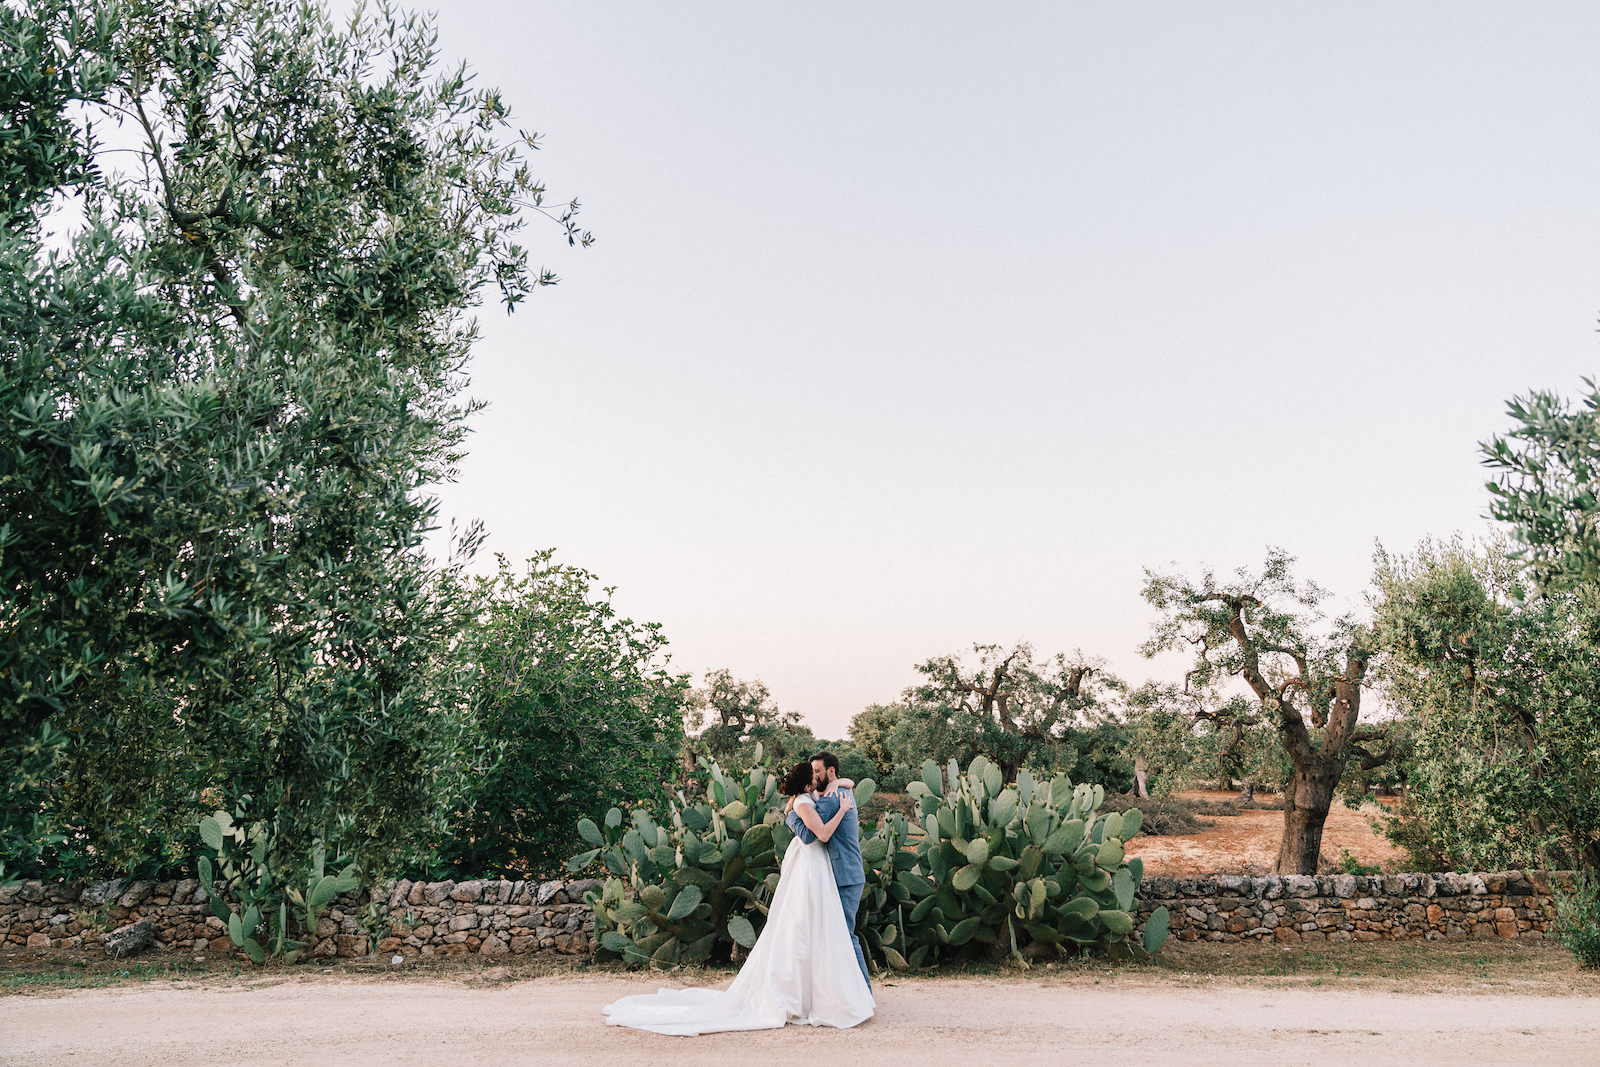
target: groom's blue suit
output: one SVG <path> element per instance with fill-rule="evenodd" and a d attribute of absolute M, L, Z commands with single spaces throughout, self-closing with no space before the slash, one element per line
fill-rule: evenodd
<path fill-rule="evenodd" d="M 855 931 L 860 902 L 864 888 L 864 868 L 861 853 L 857 810 L 853 804 L 824 846 L 828 853 L 858 963 L 870 986 L 870 979 L 863 951 Z M 839 796 L 850 791 L 842 788 L 833 795 L 822 795 L 816 799 L 816 812 L 825 824 L 838 813 L 841 803 Z M 818 840 L 795 812 L 789 812 L 785 823 L 807 845 Z"/>

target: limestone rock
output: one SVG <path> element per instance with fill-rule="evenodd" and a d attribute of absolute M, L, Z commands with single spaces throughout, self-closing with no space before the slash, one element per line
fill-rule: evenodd
<path fill-rule="evenodd" d="M 119 907 L 128 908 L 134 908 L 145 902 L 149 898 L 154 887 L 154 883 L 149 881 L 139 881 L 133 883 L 121 896 L 117 902 Z"/>
<path fill-rule="evenodd" d="M 121 927 L 106 935 L 102 942 L 108 953 L 118 958 L 130 956 L 149 948 L 155 944 L 156 926 L 149 918 Z"/>
<path fill-rule="evenodd" d="M 93 883 L 86 887 L 82 893 L 81 900 L 85 905 L 96 906 L 104 905 L 109 901 L 115 900 L 123 894 L 128 883 L 126 878 L 120 878 L 112 880 Z"/>

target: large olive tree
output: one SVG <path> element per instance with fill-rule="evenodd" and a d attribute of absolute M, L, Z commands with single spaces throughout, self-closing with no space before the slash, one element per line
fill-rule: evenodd
<path fill-rule="evenodd" d="M 1321 629 L 1314 609 L 1327 595 L 1313 583 L 1294 580 L 1291 556 L 1272 548 L 1259 575 L 1242 569 L 1221 580 L 1209 569 L 1194 577 L 1147 572 L 1142 595 L 1162 613 L 1144 650 L 1147 655 L 1178 649 L 1194 656 L 1187 684 L 1202 690 L 1230 676 L 1242 679 L 1272 725 L 1292 766 L 1283 794 L 1284 828 L 1275 865 L 1280 873 L 1313 874 L 1317 869 L 1324 825 L 1337 789 L 1350 767 L 1373 769 L 1392 758 L 1386 742 L 1390 724 L 1360 721 L 1372 650 L 1369 628 L 1344 617 Z"/>
<path fill-rule="evenodd" d="M 453 475 L 471 405 L 461 393 L 475 329 L 469 312 L 487 286 L 513 305 L 550 275 L 529 270 L 516 231 L 544 194 L 522 160 L 528 146 L 496 93 L 473 87 L 464 67 L 441 68 L 430 22 L 380 6 L 337 22 L 321 3 L 290 0 L 129 0 L 107 4 L 30 0 L 0 8 L 0 414 L 0 753 L 28 794 L 3 807 L 30 822 L 43 814 L 101 868 L 171 863 L 188 851 L 202 797 L 267 821 L 287 866 L 323 845 L 376 871 L 414 850 L 447 813 L 473 731 L 450 645 L 466 610 L 421 546 L 436 517 L 429 486 Z M 568 240 L 582 241 L 567 209 L 556 217 Z"/>

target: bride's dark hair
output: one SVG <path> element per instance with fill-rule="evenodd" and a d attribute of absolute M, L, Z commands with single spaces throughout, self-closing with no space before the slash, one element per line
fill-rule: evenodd
<path fill-rule="evenodd" d="M 795 765 L 784 777 L 779 787 L 780 793 L 786 796 L 796 796 L 810 789 L 813 779 L 813 769 L 810 761 L 806 760 Z"/>

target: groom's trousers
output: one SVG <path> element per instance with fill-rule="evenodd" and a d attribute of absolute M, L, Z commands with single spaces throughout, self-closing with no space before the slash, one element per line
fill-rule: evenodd
<path fill-rule="evenodd" d="M 868 969 L 863 950 L 855 931 L 860 902 L 864 891 L 864 882 L 850 885 L 839 885 L 838 890 L 849 930 L 852 943 L 858 963 L 870 990 L 871 984 Z"/>

